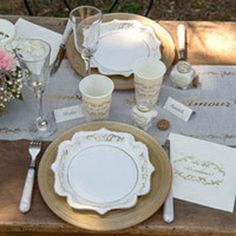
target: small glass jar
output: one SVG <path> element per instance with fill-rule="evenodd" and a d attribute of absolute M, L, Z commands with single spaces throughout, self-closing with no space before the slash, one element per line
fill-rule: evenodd
<path fill-rule="evenodd" d="M 175 87 L 183 89 L 187 89 L 190 85 L 191 84 L 193 79 L 195 76 L 195 71 L 191 65 L 186 61 L 179 61 L 175 67 L 172 70 L 170 74 L 170 78 L 172 82 Z"/>
<path fill-rule="evenodd" d="M 147 130 L 152 126 L 153 119 L 156 117 L 157 117 L 158 113 L 157 111 L 146 106 L 142 105 L 135 105 L 132 109 L 131 114 L 132 120 L 135 126 L 136 126 L 146 131 Z"/>

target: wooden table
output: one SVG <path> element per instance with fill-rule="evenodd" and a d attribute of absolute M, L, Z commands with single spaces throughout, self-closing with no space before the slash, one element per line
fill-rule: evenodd
<path fill-rule="evenodd" d="M 61 220 L 50 211 L 41 198 L 37 184 L 36 184 L 33 195 L 32 210 L 26 215 L 19 214 L 18 206 L 29 162 L 28 153 L 28 141 L 0 141 L 0 235 L 47 235 L 78 235 L 90 235 L 91 233 L 74 227 Z M 160 210 L 148 220 L 136 226 L 123 231 L 107 233 L 107 235 L 219 235 L 229 235 L 236 234 L 236 214 L 231 214 L 182 201 L 175 200 L 175 206 L 176 218 L 175 222 L 169 225 L 163 222 L 162 217 L 162 210 Z M 188 26 L 188 57 L 190 62 L 196 64 L 236 64 L 236 23 L 216 22 L 185 22 Z M 35 17 L 28 19 L 34 22 L 59 32 L 62 32 L 65 25 L 65 19 Z M 164 26 L 171 34 L 176 41 L 176 26 L 179 22 L 167 21 L 160 21 L 160 24 Z M 19 17 L 13 16 L 0 16 L 14 21 Z M 44 143 L 44 151 L 47 147 L 49 143 Z M 94 233 L 93 235 L 99 235 Z"/>

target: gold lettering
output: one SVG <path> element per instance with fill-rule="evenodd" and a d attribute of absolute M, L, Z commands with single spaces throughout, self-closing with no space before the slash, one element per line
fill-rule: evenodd
<path fill-rule="evenodd" d="M 210 102 L 209 101 L 208 106 L 215 106 L 215 102 Z"/>
<path fill-rule="evenodd" d="M 193 103 L 197 101 L 197 97 L 195 97 L 191 98 L 192 99 L 188 102 L 186 102 L 186 105 L 189 106 L 193 106 Z"/>

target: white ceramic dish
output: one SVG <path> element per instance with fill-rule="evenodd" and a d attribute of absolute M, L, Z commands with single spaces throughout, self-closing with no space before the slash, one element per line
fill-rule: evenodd
<path fill-rule="evenodd" d="M 71 140 L 64 141 L 59 145 L 56 159 L 51 168 L 54 173 L 55 178 L 54 187 L 55 191 L 58 195 L 66 197 L 69 205 L 73 208 L 81 210 L 92 210 L 102 214 L 114 209 L 130 208 L 136 204 L 138 196 L 147 194 L 150 190 L 151 175 L 155 169 L 149 160 L 148 150 L 145 144 L 136 141 L 131 134 L 119 132 L 113 132 L 106 129 L 101 129 L 97 131 L 89 131 L 76 133 Z"/>
<path fill-rule="evenodd" d="M 134 20 L 123 21 L 121 20 L 113 20 L 113 21 L 102 23 L 101 27 L 99 45 L 94 57 L 91 67 L 98 68 L 99 72 L 103 74 L 110 75 L 119 74 L 127 77 L 132 74 L 132 67 L 136 60 L 145 57 L 155 57 L 160 60 L 161 56 L 160 47 L 161 43 L 156 37 L 152 28 L 148 26 L 144 26 L 141 22 Z"/>
<path fill-rule="evenodd" d="M 0 47 L 2 47 L 13 40 L 15 36 L 15 28 L 13 24 L 9 21 L 4 19 L 0 19 Z"/>

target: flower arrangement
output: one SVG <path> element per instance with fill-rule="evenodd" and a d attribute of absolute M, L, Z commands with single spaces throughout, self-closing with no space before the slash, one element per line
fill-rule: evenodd
<path fill-rule="evenodd" d="M 22 73 L 20 68 L 17 64 L 16 57 L 15 59 L 14 55 L 2 49 L 0 49 L 0 111 L 5 109 L 8 102 L 14 99 L 22 99 L 21 88 L 22 90 Z"/>

